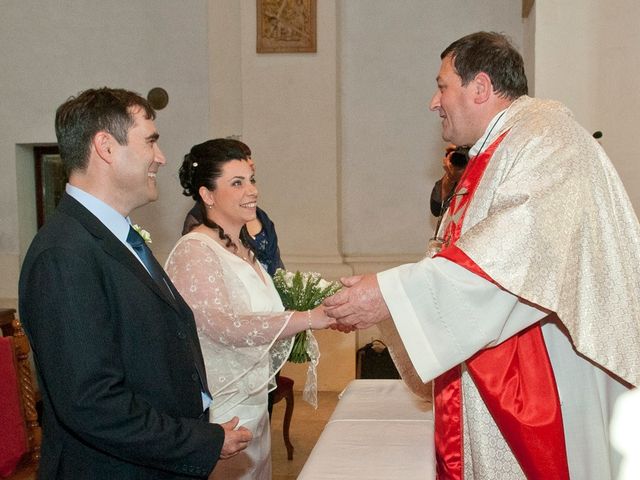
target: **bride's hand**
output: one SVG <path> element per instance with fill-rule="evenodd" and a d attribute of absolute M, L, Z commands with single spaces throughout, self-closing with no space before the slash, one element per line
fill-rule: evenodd
<path fill-rule="evenodd" d="M 325 314 L 325 309 L 321 304 L 308 312 L 309 320 L 311 324 L 311 328 L 314 330 L 326 329 L 336 324 L 336 320 L 330 317 Z"/>

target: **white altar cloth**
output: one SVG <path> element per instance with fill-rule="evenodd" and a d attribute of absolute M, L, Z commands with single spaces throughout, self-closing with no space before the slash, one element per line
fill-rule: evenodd
<path fill-rule="evenodd" d="M 340 396 L 340 399 L 328 423 L 339 420 L 419 420 L 433 422 L 432 403 L 424 401 L 410 392 L 402 380 L 354 380 L 347 387 Z"/>
<path fill-rule="evenodd" d="M 435 460 L 433 442 L 433 419 L 431 405 L 412 394 L 401 380 L 353 380 L 344 391 L 334 412 L 315 446 L 298 478 L 303 480 L 344 479 L 435 479 Z"/>

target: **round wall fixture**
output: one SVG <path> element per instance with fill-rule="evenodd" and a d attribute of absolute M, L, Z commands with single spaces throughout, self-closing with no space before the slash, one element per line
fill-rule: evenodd
<path fill-rule="evenodd" d="M 168 94 L 166 90 L 160 87 L 155 87 L 148 91 L 147 99 L 151 106 L 156 110 L 160 110 L 166 107 L 168 103 L 169 99 Z"/>

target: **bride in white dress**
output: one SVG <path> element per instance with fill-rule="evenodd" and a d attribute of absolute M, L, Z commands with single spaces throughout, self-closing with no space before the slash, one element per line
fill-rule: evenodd
<path fill-rule="evenodd" d="M 269 418 L 267 409 L 268 389 L 275 387 L 274 376 L 288 358 L 295 334 L 306 329 L 324 329 L 334 322 L 325 315 L 322 306 L 307 312 L 285 312 L 270 276 L 255 258 L 247 240 L 246 223 L 255 218 L 258 193 L 252 168 L 243 152 L 226 139 L 216 139 L 194 146 L 186 156 L 180 171 L 180 180 L 185 194 L 193 197 L 203 208 L 205 221 L 179 240 L 169 256 L 165 268 L 177 288 L 194 312 L 206 368 L 209 387 L 213 397 L 210 409 L 210 422 L 223 423 L 237 416 L 240 424 L 248 428 L 255 436 L 245 451 L 227 460 L 218 461 L 210 479 L 271 479 L 271 469 Z"/>

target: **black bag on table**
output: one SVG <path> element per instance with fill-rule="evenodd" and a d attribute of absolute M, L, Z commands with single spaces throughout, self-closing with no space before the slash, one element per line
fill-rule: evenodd
<path fill-rule="evenodd" d="M 380 340 L 374 340 L 356 351 L 356 378 L 363 379 L 400 379 L 400 376 L 394 364 L 386 344 Z"/>

